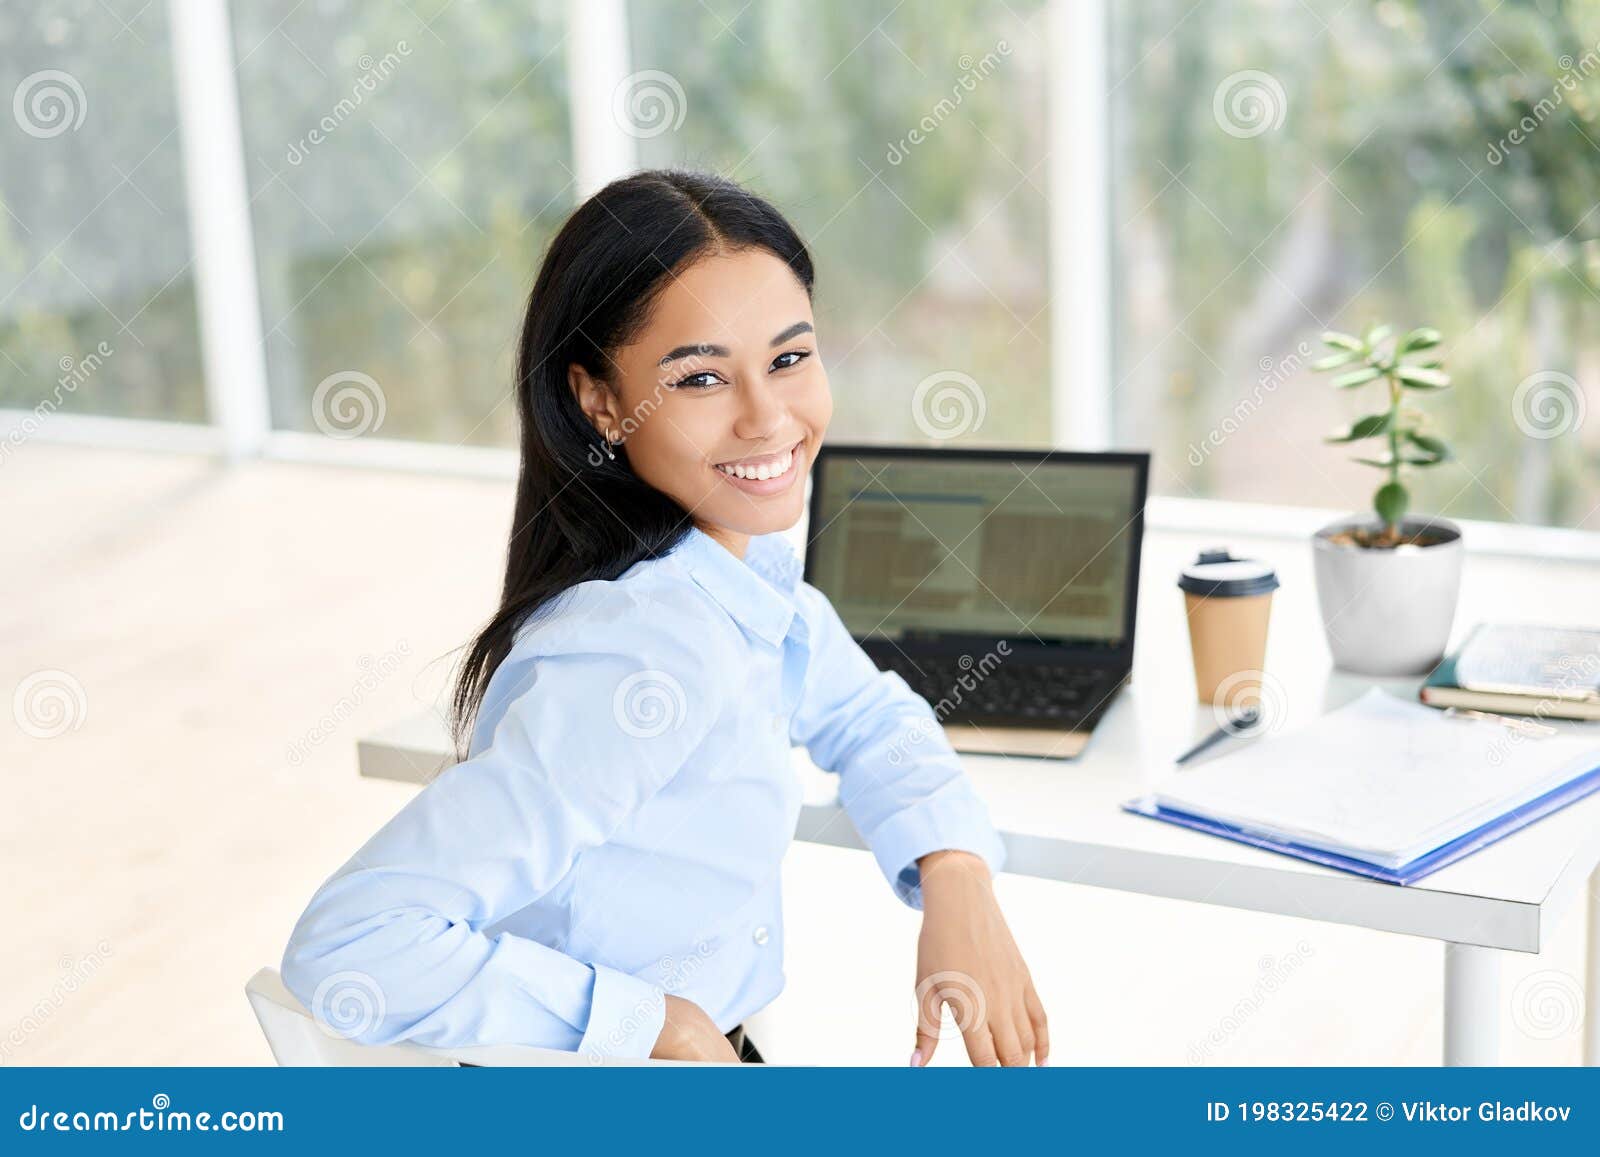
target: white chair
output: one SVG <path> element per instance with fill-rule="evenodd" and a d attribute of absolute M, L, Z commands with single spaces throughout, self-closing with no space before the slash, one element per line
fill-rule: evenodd
<path fill-rule="evenodd" d="M 577 1053 L 523 1046 L 479 1046 L 445 1049 L 402 1043 L 369 1047 L 337 1036 L 324 1029 L 288 989 L 275 969 L 262 968 L 247 982 L 246 993 L 277 1063 L 281 1066 L 336 1067 L 458 1067 L 463 1062 L 484 1066 L 595 1066 L 673 1065 L 680 1062 L 620 1059 L 593 1060 Z"/>

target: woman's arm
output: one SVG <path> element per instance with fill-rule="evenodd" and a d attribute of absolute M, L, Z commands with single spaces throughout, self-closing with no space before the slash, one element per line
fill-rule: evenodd
<path fill-rule="evenodd" d="M 809 586 L 800 587 L 811 631 L 811 662 L 791 737 L 807 747 L 818 766 L 840 774 L 840 800 L 901 899 L 924 912 L 917 967 L 918 1024 L 912 1065 L 924 1065 L 935 1050 L 943 1008 L 949 1006 L 974 1064 L 1026 1065 L 1033 1057 L 1042 1065 L 1048 1054 L 1048 1024 L 1030 977 L 993 894 L 991 879 L 1003 861 L 1003 847 L 930 706 L 897 675 L 879 671 L 848 633 L 824 595 Z"/>
<path fill-rule="evenodd" d="M 825 596 L 805 583 L 799 587 L 810 634 L 810 663 L 790 734 L 794 742 L 806 746 L 815 764 L 840 776 L 840 801 L 900 898 L 915 909 L 924 906 L 918 859 L 932 852 L 953 848 L 973 853 L 998 872 L 1004 857 L 1003 845 L 989 820 L 986 807 L 973 790 L 931 707 L 896 674 L 880 671 L 850 636 Z"/>
<path fill-rule="evenodd" d="M 369 1045 L 405 1040 L 434 1047 L 512 1043 L 620 1057 L 646 1057 L 656 1045 L 667 1012 L 666 994 L 658 986 L 509 932 L 487 935 L 484 929 L 550 892 L 562 881 L 582 850 L 601 844 L 668 782 L 709 730 L 718 708 L 715 695 L 686 695 L 682 725 L 642 740 L 614 715 L 614 694 L 631 679 L 663 676 L 698 691 L 707 686 L 692 623 L 607 647 L 541 657 L 533 685 L 509 705 L 486 750 L 442 774 L 387 824 L 318 891 L 295 928 L 282 963 L 285 983 L 329 1030 Z"/>

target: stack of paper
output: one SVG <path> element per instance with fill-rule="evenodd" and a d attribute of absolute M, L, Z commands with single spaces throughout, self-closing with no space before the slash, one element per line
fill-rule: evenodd
<path fill-rule="evenodd" d="M 1237 829 L 1239 833 L 1390 869 L 1400 868 L 1554 793 L 1600 767 L 1600 730 L 1544 736 L 1526 735 L 1493 720 L 1454 716 L 1375 690 L 1302 729 L 1241 745 L 1237 751 L 1175 772 L 1153 795 L 1154 808 Z"/>

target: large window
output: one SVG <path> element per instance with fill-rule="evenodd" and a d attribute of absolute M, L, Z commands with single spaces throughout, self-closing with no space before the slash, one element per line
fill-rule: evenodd
<path fill-rule="evenodd" d="M 1472 518 L 1600 527 L 1600 240 L 1600 4 L 1428 0 L 1323 6 L 1289 0 L 1156 1 L 1113 6 L 1114 218 L 1117 337 L 1113 404 L 1119 441 L 1156 448 L 1153 487 L 1172 494 L 1333 507 L 1362 507 L 1377 476 L 1319 438 L 1377 401 L 1308 374 L 1323 329 L 1358 329 L 1375 320 L 1440 328 L 1455 389 L 1421 399 L 1460 458 L 1421 475 L 1417 506 Z"/>
<path fill-rule="evenodd" d="M 628 7 L 633 78 L 617 101 L 647 164 L 708 167 L 731 174 L 776 201 L 808 239 L 818 267 L 817 309 L 822 347 L 834 387 L 837 437 L 1040 444 L 1050 436 L 1049 325 L 1045 260 L 1047 220 L 1043 6 L 1035 0 L 1007 4 L 962 0 L 929 6 L 870 0 L 846 4 L 632 1 Z"/>
<path fill-rule="evenodd" d="M 88 413 L 192 421 L 206 418 L 166 4 L 108 5 L 89 0 L 0 6 L 0 303 L 0 408 L 30 412 L 24 433 L 60 413 Z"/>
<path fill-rule="evenodd" d="M 1346 509 L 1365 507 L 1379 477 L 1321 438 L 1378 404 L 1377 387 L 1340 392 L 1310 370 L 1323 329 L 1436 326 L 1454 389 L 1417 398 L 1457 457 L 1418 475 L 1414 507 L 1464 518 L 1600 528 L 1600 0 L 1398 0 L 1326 5 L 1296 0 L 944 0 L 936 5 L 879 0 L 446 0 L 145 4 L 140 0 L 52 0 L 0 9 L 0 97 L 11 98 L 0 142 L 0 407 L 216 423 L 230 452 L 507 464 L 507 455 L 454 449 L 513 444 L 512 363 L 526 293 L 550 237 L 583 194 L 639 165 L 708 167 L 751 185 L 790 214 L 815 251 L 820 338 L 836 390 L 836 438 L 931 443 L 1151 447 L 1156 494 Z M 219 165 L 184 181 L 180 143 Z M 190 216 L 208 242 L 196 285 Z M 235 260 L 253 241 L 259 293 Z M 243 155 L 245 191 L 225 163 Z"/>
<path fill-rule="evenodd" d="M 437 0 L 418 4 L 232 5 L 274 425 L 281 429 L 474 444 L 510 443 L 515 435 L 512 358 L 523 306 L 542 249 L 573 205 L 564 30 L 566 5 L 558 0 L 487 0 L 470 4 Z"/>

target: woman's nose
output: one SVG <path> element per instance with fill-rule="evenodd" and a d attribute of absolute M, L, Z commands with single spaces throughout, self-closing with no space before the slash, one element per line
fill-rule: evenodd
<path fill-rule="evenodd" d="M 761 379 L 753 382 L 741 383 L 738 389 L 740 401 L 733 432 L 741 440 L 762 441 L 779 433 L 782 429 L 786 414 L 786 408 L 769 384 Z"/>

